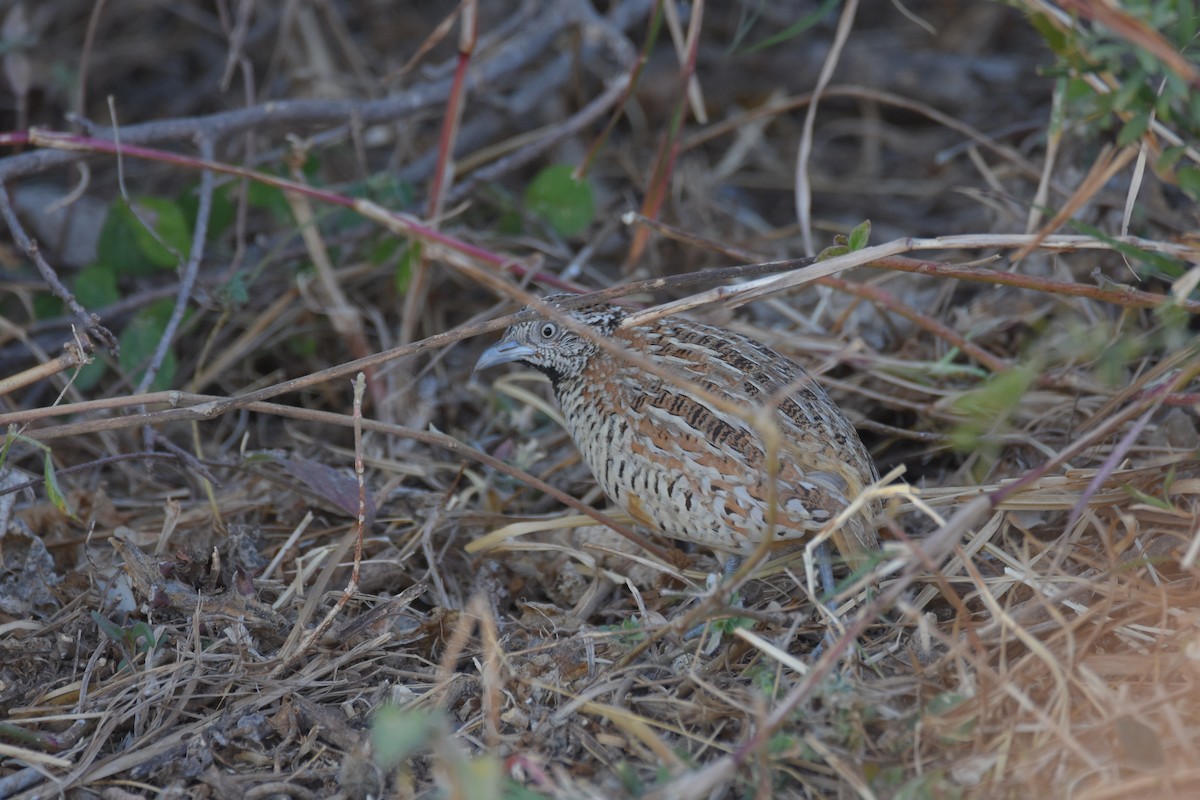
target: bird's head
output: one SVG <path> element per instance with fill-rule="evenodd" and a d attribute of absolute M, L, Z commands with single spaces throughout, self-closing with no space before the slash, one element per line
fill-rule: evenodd
<path fill-rule="evenodd" d="M 625 315 L 624 309 L 607 303 L 580 304 L 580 298 L 574 295 L 558 294 L 545 297 L 542 302 L 559 313 L 547 315 L 529 305 L 523 310 L 517 322 L 507 329 L 499 342 L 485 351 L 474 366 L 476 371 L 507 362 L 523 362 L 546 374 L 554 384 L 579 374 L 586 366 L 588 360 L 600 347 L 591 339 L 577 332 L 563 322 L 565 318 L 585 326 L 602 338 L 611 335 Z"/>

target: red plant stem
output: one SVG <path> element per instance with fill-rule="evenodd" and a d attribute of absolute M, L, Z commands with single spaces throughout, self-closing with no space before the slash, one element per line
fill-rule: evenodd
<path fill-rule="evenodd" d="M 464 105 L 464 88 L 467 72 L 475 47 L 477 24 L 476 3 L 472 0 L 463 4 L 459 21 L 460 32 L 457 62 L 439 141 L 439 152 L 431 186 L 427 211 L 427 219 L 436 226 L 441 215 L 445 193 L 453 168 L 453 151 L 456 143 Z"/>
<path fill-rule="evenodd" d="M 470 244 L 440 232 L 403 213 L 391 211 L 370 202 L 244 167 L 159 149 L 116 142 L 111 140 L 38 129 L 0 133 L 0 146 L 32 145 L 54 150 L 116 155 L 161 162 L 196 170 L 211 170 L 218 173 L 250 179 L 266 185 L 312 198 L 328 204 L 354 210 L 380 222 L 384 215 L 389 225 L 417 238 L 445 246 L 482 263 L 509 270 L 519 277 L 527 276 L 531 269 L 514 257 L 496 253 Z M 533 278 L 541 284 L 573 292 L 582 291 L 576 286 L 546 272 L 535 272 Z"/>

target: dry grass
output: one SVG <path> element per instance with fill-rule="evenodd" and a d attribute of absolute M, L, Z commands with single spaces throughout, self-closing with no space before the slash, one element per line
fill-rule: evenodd
<path fill-rule="evenodd" d="M 317 188 L 274 211 L 232 203 L 239 218 L 178 271 L 197 284 L 173 346 L 178 365 L 171 393 L 153 393 L 112 373 L 86 393 L 65 387 L 74 354 L 54 360 L 72 317 L 34 320 L 31 308 L 46 282 L 31 270 L 0 283 L 1 424 L 17 426 L 0 467 L 0 796 L 9 797 L 985 797 L 1191 797 L 1199 790 L 1200 658 L 1200 357 L 1195 334 L 1196 210 L 1124 154 L 1092 153 L 1081 136 L 1043 149 L 1051 84 L 1017 80 L 1040 62 L 1028 29 L 998 6 L 965 11 L 982 42 L 956 16 L 940 19 L 937 53 L 886 4 L 870 7 L 884 28 L 851 32 L 843 58 L 853 76 L 832 88 L 817 115 L 809 173 L 818 243 L 871 217 L 879 247 L 722 290 L 644 286 L 630 299 L 648 308 L 680 298 L 694 315 L 752 333 L 810 368 L 859 425 L 881 468 L 885 548 L 870 574 L 846 583 L 835 618 L 813 601 L 810 563 L 771 561 L 738 587 L 741 608 L 705 586 L 716 560 L 662 540 L 633 545 L 575 454 L 544 381 L 528 372 L 472 377 L 474 358 L 532 281 L 598 287 L 798 254 L 790 179 L 807 99 L 786 98 L 761 76 L 817 73 L 793 47 L 737 58 L 724 54 L 738 20 L 710 7 L 696 75 L 710 121 L 689 121 L 660 212 L 675 228 L 619 222 L 630 195 L 646 196 L 679 80 L 679 58 L 656 49 L 621 122 L 592 165 L 601 217 L 583 238 L 556 237 L 518 199 L 538 166 L 580 161 L 606 117 L 586 105 L 628 72 L 649 26 L 642 15 L 624 32 L 571 22 L 534 44 L 573 5 L 549 2 L 532 18 L 482 8 L 472 65 L 492 80 L 467 92 L 458 129 L 446 123 L 460 19 L 437 41 L 438 17 L 302 3 L 298 19 L 201 20 L 192 13 L 147 12 L 130 21 L 164 65 L 198 52 L 295 86 L 283 96 L 359 104 L 399 90 L 440 99 L 362 128 L 336 128 L 322 114 L 230 137 L 204 122 L 198 154 L 222 167 L 286 164 L 285 133 L 308 133 L 316 170 L 287 172 Z M 91 93 L 123 95 L 123 123 L 151 121 L 154 99 L 133 89 L 138 66 L 103 16 L 93 38 Z M 1123 241 L 1186 266 L 1183 278 L 1135 280 L 1113 240 L 1067 239 L 1038 206 L 1063 209 L 1115 237 L 1130 191 L 1142 212 Z M 176 160 L 124 157 L 131 194 L 187 195 L 201 165 L 183 145 Z M 174 86 L 169 69 L 156 85 L 173 118 L 248 104 L 201 81 Z M 41 60 L 72 65 L 88 28 L 81 10 L 50 0 L 62 25 L 42 30 Z M 98 310 L 115 332 L 137 308 L 178 290 L 174 271 L 122 282 L 122 302 Z M 374 175 L 402 175 L 410 185 L 376 206 L 330 211 Z M 21 182 L 34 175 L 68 185 L 50 141 L 53 164 L 0 160 L 23 223 Z M 462 141 L 458 178 L 439 195 L 429 182 L 450 134 Z M 88 198 L 120 198 L 113 157 L 92 159 Z M 426 243 L 399 292 L 395 230 Z M 362 435 L 356 444 L 349 376 L 368 373 Z M 997 85 L 955 71 L 956 57 L 1011 76 Z M 52 459 L 70 518 L 55 504 L 42 475 L 44 453 Z M 348 584 L 358 535 L 364 548 L 356 593 L 330 618 Z M 65 245 L 43 247 L 49 266 L 70 274 Z M 1 263 L 25 270 L 17 228 Z M 49 109 L 66 107 L 49 84 L 33 96 Z M 526 162 L 503 160 L 556 131 Z M 630 247 L 646 247 L 635 269 L 619 267 Z M 155 129 L 142 129 L 141 147 L 165 147 Z M 906 84 L 903 69 L 947 77 Z M 682 636 L 697 620 L 710 623 L 700 639 Z M 532 48 L 510 67 L 490 59 Z M 441 207 L 430 229 L 414 219 Z M 491 112 L 524 101 L 524 114 Z"/>

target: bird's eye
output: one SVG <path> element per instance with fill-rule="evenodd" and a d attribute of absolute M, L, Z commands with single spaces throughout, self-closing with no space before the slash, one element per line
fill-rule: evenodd
<path fill-rule="evenodd" d="M 539 334 L 543 340 L 549 340 L 554 338 L 558 331 L 558 327 L 555 323 L 547 322 L 540 327 Z"/>

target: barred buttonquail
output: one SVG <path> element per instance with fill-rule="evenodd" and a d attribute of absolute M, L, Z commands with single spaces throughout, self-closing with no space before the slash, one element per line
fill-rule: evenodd
<path fill-rule="evenodd" d="M 737 556 L 749 554 L 768 532 L 767 504 L 769 481 L 764 444 L 747 421 L 716 407 L 689 388 L 689 383 L 746 410 L 775 401 L 774 419 L 781 431 L 775 537 L 781 543 L 798 543 L 822 528 L 878 475 L 872 460 L 847 418 L 802 368 L 759 341 L 732 331 L 671 316 L 643 325 L 620 328 L 627 311 L 608 303 L 580 306 L 573 295 L 552 295 L 543 301 L 595 332 L 680 377 L 680 382 L 666 381 L 531 308 L 479 359 L 476 370 L 512 361 L 525 362 L 549 376 L 569 430 L 583 458 L 611 500 L 639 522 L 670 537 L 696 543 Z M 872 521 L 876 508 L 870 504 L 832 536 L 837 550 L 852 567 L 860 567 L 879 544 Z"/>

